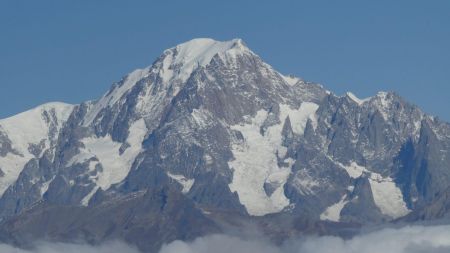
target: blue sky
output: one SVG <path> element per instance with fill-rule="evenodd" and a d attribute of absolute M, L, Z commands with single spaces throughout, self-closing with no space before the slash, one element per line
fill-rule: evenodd
<path fill-rule="evenodd" d="M 173 0 L 169 1 L 107 0 L 50 1 L 0 0 L 0 118 L 6 117 L 49 101 L 76 103 L 100 97 L 112 83 L 134 69 L 150 65 L 163 50 L 195 37 L 209 37 L 221 40 L 227 40 L 238 37 L 243 39 L 249 47 L 280 72 L 299 76 L 307 80 L 318 82 L 338 95 L 350 90 L 360 97 L 370 96 L 381 90 L 395 91 L 428 112 L 450 122 L 450 0 L 420 1 L 416 0 L 376 1 L 361 0 L 337 1 L 312 0 L 308 1 L 233 1 Z"/>

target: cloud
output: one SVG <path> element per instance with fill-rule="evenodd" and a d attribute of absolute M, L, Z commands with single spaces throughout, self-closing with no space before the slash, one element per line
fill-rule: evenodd
<path fill-rule="evenodd" d="M 212 236 L 204 237 L 197 239 L 191 243 L 187 243 L 180 241 L 176 241 L 168 245 L 164 246 L 160 251 L 160 253 L 204 253 L 208 252 L 221 253 L 239 253 L 243 252 L 250 253 L 256 252 L 261 253 L 276 253 L 280 252 L 277 247 L 269 243 L 264 241 L 252 240 L 244 240 L 234 237 L 223 235 L 214 235 Z"/>
<path fill-rule="evenodd" d="M 353 238 L 348 240 L 344 240 L 338 237 L 327 236 L 321 237 L 310 237 L 297 240 L 290 240 L 281 245 L 272 244 L 268 239 L 252 237 L 254 239 L 248 239 L 226 235 L 215 235 L 199 238 L 191 242 L 176 241 L 163 246 L 159 253 L 273 253 L 446 253 L 450 252 L 450 226 L 409 226 L 398 229 L 385 229 L 374 232 L 362 234 Z M 82 245 L 78 244 L 48 243 L 38 243 L 35 249 L 31 250 L 18 249 L 8 245 L 0 244 L 0 253 L 114 253 L 141 253 L 136 248 L 120 242 L 110 242 L 99 246 Z"/>
<path fill-rule="evenodd" d="M 15 248 L 11 246 L 4 244 L 0 244 L 0 253 L 140 253 L 137 249 L 123 243 L 117 242 L 111 242 L 99 246 L 95 246 L 76 244 L 50 243 L 39 243 L 34 250 L 26 250 Z"/>
<path fill-rule="evenodd" d="M 263 253 L 437 253 L 450 252 L 450 226 L 411 226 L 398 229 L 385 229 L 357 236 L 347 241 L 337 237 L 313 237 L 289 241 L 280 246 L 276 246 L 263 239 L 259 239 L 247 240 L 235 237 L 224 235 L 217 235 L 200 238 L 190 243 L 180 241 L 176 241 L 163 247 L 159 253 L 226 253 L 230 252 L 237 253 L 252 253 L 256 252 Z"/>

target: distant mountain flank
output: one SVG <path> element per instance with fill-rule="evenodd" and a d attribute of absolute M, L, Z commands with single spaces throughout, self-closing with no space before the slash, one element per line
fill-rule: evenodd
<path fill-rule="evenodd" d="M 275 240 L 305 234 L 343 234 L 362 226 L 445 218 L 450 215 L 450 125 L 424 112 L 392 92 L 380 92 L 372 97 L 361 99 L 349 92 L 342 96 L 335 95 L 320 85 L 280 73 L 267 64 L 240 39 L 222 42 L 209 39 L 195 39 L 166 50 L 148 67 L 134 71 L 112 86 L 101 98 L 76 105 L 50 103 L 0 121 L 0 218 L 0 240 L 22 246 L 34 240 L 74 241 L 83 240 L 93 244 L 118 238 L 136 245 L 145 252 L 156 252 L 162 244 L 178 239 L 189 240 L 200 236 L 254 226 Z"/>

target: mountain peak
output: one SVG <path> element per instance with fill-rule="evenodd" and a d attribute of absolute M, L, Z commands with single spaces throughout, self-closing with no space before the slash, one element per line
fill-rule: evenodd
<path fill-rule="evenodd" d="M 227 41 L 218 41 L 208 38 L 197 38 L 180 44 L 164 51 L 163 55 L 158 59 L 156 63 L 143 69 L 138 69 L 127 75 L 120 83 L 116 83 L 100 100 L 96 101 L 87 114 L 83 124 L 85 126 L 89 125 L 103 108 L 114 105 L 126 94 L 141 80 L 146 77 L 152 72 L 158 74 L 162 81 L 162 86 L 165 89 L 173 88 L 173 90 L 179 90 L 179 86 L 186 82 L 191 75 L 197 68 L 206 66 L 211 62 L 212 58 L 218 54 L 234 57 L 244 54 L 253 54 L 241 39 L 234 39 Z"/>
<path fill-rule="evenodd" d="M 227 51 L 231 49 L 244 50 L 249 50 L 245 44 L 242 39 L 236 38 L 231 40 L 225 41 L 219 41 L 209 38 L 196 38 L 180 44 L 171 49 L 175 49 L 179 52 L 179 56 L 184 57 L 190 56 L 191 57 L 199 57 L 206 54 L 212 57 L 213 56 L 218 53 Z"/>
<path fill-rule="evenodd" d="M 209 64 L 214 56 L 218 54 L 229 53 L 235 55 L 242 54 L 246 52 L 251 52 L 245 45 L 241 39 L 235 39 L 227 41 L 218 41 L 208 38 L 198 38 L 183 43 L 165 51 L 165 56 L 162 76 L 165 81 L 169 81 L 174 77 L 172 69 L 176 66 L 180 66 L 179 74 L 176 76 L 184 82 L 188 78 L 195 68 L 200 67 L 198 66 L 204 67 Z"/>

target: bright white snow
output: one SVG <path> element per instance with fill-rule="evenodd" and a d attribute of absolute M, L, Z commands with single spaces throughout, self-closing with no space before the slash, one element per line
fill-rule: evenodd
<path fill-rule="evenodd" d="M 281 132 L 286 117 L 290 117 L 295 133 L 302 134 L 307 119 L 316 107 L 309 103 L 303 103 L 299 109 L 291 109 L 286 105 L 280 105 L 280 113 L 279 117 L 280 123 L 269 127 L 262 136 L 260 129 L 262 125 L 269 115 L 267 111 L 263 110 L 258 111 L 254 118 L 248 123 L 231 126 L 231 129 L 239 131 L 242 133 L 245 139 L 243 143 L 233 143 L 232 150 L 235 159 L 229 162 L 229 166 L 233 171 L 233 180 L 229 185 L 231 192 L 237 192 L 241 203 L 245 206 L 249 214 L 256 216 L 261 216 L 266 214 L 280 212 L 291 203 L 284 194 L 284 185 L 291 172 L 291 167 L 294 161 L 291 159 L 286 159 L 288 167 L 279 167 L 277 161 L 277 154 L 285 154 L 286 150 L 282 145 L 282 139 Z M 275 183 L 280 186 L 268 197 L 264 189 L 265 183 Z M 285 157 L 278 157 L 282 159 Z"/>
<path fill-rule="evenodd" d="M 42 105 L 33 109 L 16 115 L 12 117 L 0 120 L 0 126 L 4 133 L 6 133 L 14 146 L 12 147 L 22 153 L 27 153 L 28 151 L 29 144 L 38 144 L 41 140 L 48 139 L 50 123 L 45 120 L 44 113 L 54 111 L 56 115 L 56 120 L 55 124 L 59 130 L 70 115 L 73 109 L 73 105 L 55 102 Z"/>
<path fill-rule="evenodd" d="M 47 191 L 51 182 L 53 181 L 54 177 L 52 179 L 48 181 L 43 183 L 40 188 L 40 191 L 42 197 Z"/>
<path fill-rule="evenodd" d="M 172 60 L 170 63 L 171 66 L 181 66 L 180 70 L 177 74 L 177 78 L 183 82 L 187 80 L 193 71 L 195 69 L 200 66 L 204 67 L 211 62 L 211 60 L 216 54 L 225 52 L 234 48 L 237 47 L 244 49 L 241 39 L 236 39 L 224 42 L 216 41 L 212 39 L 204 38 L 199 38 L 186 42 L 175 47 L 176 55 L 171 56 Z M 165 76 L 164 80 L 168 80 L 172 79 L 172 76 Z"/>
<path fill-rule="evenodd" d="M 296 109 L 292 109 L 290 106 L 282 104 L 280 106 L 280 115 L 281 113 L 280 119 L 283 119 L 283 124 L 285 117 L 289 116 L 291 123 L 292 129 L 295 134 L 302 135 L 306 126 L 307 122 L 311 117 L 317 110 L 319 106 L 317 104 L 309 102 L 303 102 L 300 107 L 301 108 Z"/>
<path fill-rule="evenodd" d="M 353 161 L 349 164 L 351 165 L 344 166 L 346 165 L 341 165 L 347 172 L 351 178 L 355 178 L 355 179 L 360 177 L 364 172 L 368 172 L 365 167 L 361 166 L 360 166 L 355 162 Z"/>
<path fill-rule="evenodd" d="M 357 96 L 350 92 L 347 92 L 346 95 L 355 102 L 359 105 L 361 105 L 371 100 L 371 96 L 370 98 L 363 99 L 359 99 Z"/>
<path fill-rule="evenodd" d="M 382 178 L 380 174 L 373 173 L 369 180 L 375 203 L 380 209 L 382 213 L 392 218 L 398 218 L 407 215 L 410 211 L 407 207 L 405 202 L 404 202 L 402 193 L 400 189 L 396 185 L 390 177 L 386 178 Z"/>
<path fill-rule="evenodd" d="M 124 83 L 119 86 L 115 86 L 113 90 L 104 95 L 100 100 L 96 102 L 93 106 L 88 112 L 85 117 L 83 123 L 84 126 L 91 124 L 97 115 L 102 109 L 113 105 L 125 94 L 130 91 L 133 86 L 139 81 L 145 77 L 149 74 L 149 67 L 142 69 L 138 69 L 132 72 L 125 78 Z"/>
<path fill-rule="evenodd" d="M 0 120 L 0 130 L 11 140 L 13 149 L 20 154 L 9 153 L 4 157 L 0 157 L 0 167 L 5 174 L 0 180 L 0 194 L 3 194 L 8 187 L 17 180 L 18 176 L 28 161 L 36 157 L 28 151 L 30 144 L 38 144 L 44 141 L 44 150 L 50 148 L 50 127 L 52 123 L 56 128 L 55 136 L 57 136 L 61 128 L 70 115 L 74 106 L 72 105 L 56 102 L 42 105 L 30 110 L 5 119 Z M 54 111 L 56 118 L 50 117 L 47 119 L 44 115 L 46 114 L 51 115 Z"/>
<path fill-rule="evenodd" d="M 289 76 L 285 76 L 281 74 L 280 74 L 282 78 L 283 78 L 285 82 L 291 86 L 295 85 L 296 84 L 300 81 L 302 80 L 294 76 L 288 75 Z"/>
<path fill-rule="evenodd" d="M 103 137 L 90 137 L 82 139 L 81 141 L 84 145 L 79 154 L 72 158 L 68 165 L 78 163 L 82 163 L 95 156 L 104 169 L 91 179 L 103 190 L 107 190 L 112 185 L 120 182 L 127 176 L 136 157 L 142 150 L 142 143 L 147 132 L 145 121 L 141 119 L 135 122 L 130 126 L 129 135 L 126 141 L 130 146 L 121 155 L 119 151 L 122 143 L 113 141 L 110 135 Z M 95 164 L 91 164 L 89 166 L 91 170 L 95 169 Z M 85 198 L 82 203 L 88 203 L 89 198 Z M 97 191 L 96 187 L 93 191 Z M 92 192 L 89 194 L 92 196 Z"/>
<path fill-rule="evenodd" d="M 195 181 L 195 179 L 188 179 L 182 175 L 178 175 L 172 174 L 169 172 L 167 172 L 167 175 L 178 183 L 182 186 L 182 193 L 185 194 L 189 193 L 190 189 L 191 189 Z"/>
<path fill-rule="evenodd" d="M 338 164 L 346 170 L 350 177 L 354 178 L 358 178 L 364 174 L 362 173 L 366 173 L 370 176 L 368 177 L 375 203 L 380 209 L 382 213 L 392 218 L 396 218 L 403 217 L 411 211 L 407 207 L 404 201 L 402 192 L 396 185 L 392 178 L 388 177 L 383 177 L 379 174 L 368 170 L 364 167 L 357 164 L 356 162 L 352 161 L 350 165 L 346 165 Z"/>
<path fill-rule="evenodd" d="M 348 200 L 346 200 L 347 196 L 345 195 L 344 195 L 339 202 L 336 203 L 329 207 L 320 215 L 320 219 L 323 220 L 327 220 L 337 222 L 341 221 L 340 220 L 340 214 L 345 205 L 348 203 Z"/>
<path fill-rule="evenodd" d="M 0 177 L 0 194 L 3 194 L 9 186 L 13 184 L 17 179 L 20 173 L 23 169 L 27 162 L 33 158 L 32 154 L 27 153 L 27 154 L 23 156 L 9 153 L 4 157 L 0 157 L 0 167 L 4 173 L 4 177 Z"/>
<path fill-rule="evenodd" d="M 81 205 L 86 206 L 88 206 L 90 200 L 100 187 L 99 186 L 95 186 L 92 191 L 88 193 L 81 201 Z"/>

